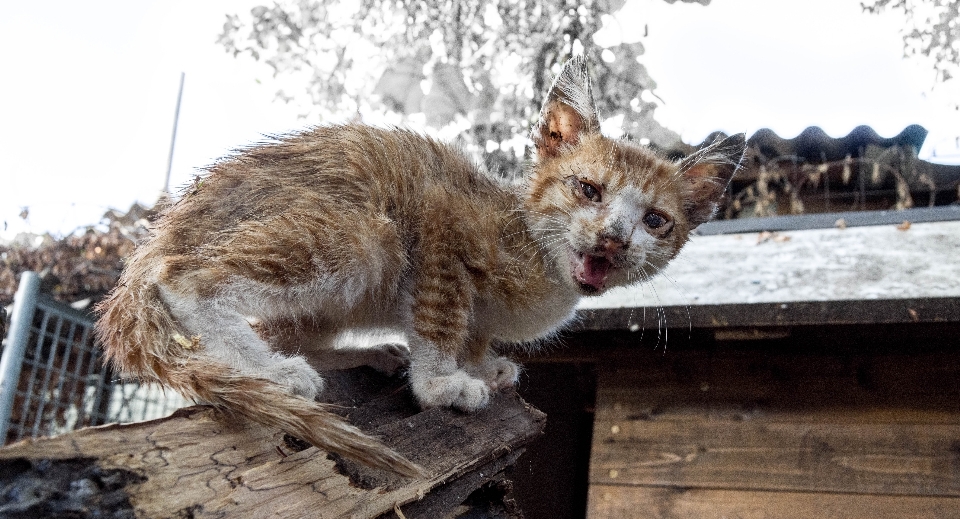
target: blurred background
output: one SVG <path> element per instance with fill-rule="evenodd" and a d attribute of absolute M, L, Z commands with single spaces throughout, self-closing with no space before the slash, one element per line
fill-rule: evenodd
<path fill-rule="evenodd" d="M 530 153 L 528 134 L 549 83 L 563 61 L 578 53 L 589 56 L 604 133 L 649 144 L 677 158 L 719 133 L 747 132 L 751 145 L 746 169 L 737 177 L 721 219 L 851 210 L 895 209 L 956 203 L 960 184 L 960 86 L 957 0 L 782 1 L 742 0 L 611 0 L 543 2 L 521 0 L 349 1 L 122 1 L 100 0 L 88 2 L 15 3 L 0 20 L 4 73 L 0 86 L 0 255 L 0 303 L 9 304 L 20 270 L 49 271 L 47 286 L 58 298 L 74 301 L 101 293 L 115 281 L 120 259 L 143 234 L 161 194 L 178 192 L 220 156 L 278 135 L 315 125 L 351 121 L 408 127 L 459 144 L 494 173 L 514 176 Z"/>
<path fill-rule="evenodd" d="M 436 1 L 284 1 L 276 4 L 244 1 L 95 1 L 17 2 L 6 7 L 0 25 L 4 74 L 0 94 L 0 237 L 9 241 L 22 232 L 60 236 L 99 221 L 108 208 L 126 211 L 134 201 L 151 208 L 164 188 L 181 73 L 185 75 L 169 184 L 174 191 L 218 157 L 271 135 L 319 124 L 350 120 L 407 126 L 473 147 L 493 167 L 509 173 L 523 157 L 527 131 L 537 112 L 541 96 L 560 63 L 572 54 L 587 53 L 591 60 L 605 130 L 670 148 L 701 143 L 712 131 L 753 133 L 767 127 L 788 140 L 812 125 L 837 138 L 864 124 L 883 137 L 893 137 L 913 123 L 928 130 L 917 156 L 935 163 L 960 163 L 960 89 L 957 85 L 956 3 L 939 0 L 893 1 L 753 0 L 538 2 L 514 0 Z"/>

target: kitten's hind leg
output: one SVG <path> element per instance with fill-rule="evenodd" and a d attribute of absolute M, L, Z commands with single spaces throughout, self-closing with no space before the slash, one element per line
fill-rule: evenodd
<path fill-rule="evenodd" d="M 255 331 L 246 317 L 236 309 L 236 302 L 223 297 L 204 298 L 196 294 L 183 294 L 163 287 L 161 292 L 173 315 L 190 334 L 199 338 L 200 352 L 235 369 L 244 376 L 267 379 L 285 387 L 292 393 L 310 399 L 315 398 L 323 388 L 323 380 L 302 356 L 288 356 L 272 351 L 267 343 Z"/>

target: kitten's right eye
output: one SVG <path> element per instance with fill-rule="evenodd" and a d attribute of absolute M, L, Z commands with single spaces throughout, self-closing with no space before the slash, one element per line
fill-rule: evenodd
<path fill-rule="evenodd" d="M 644 216 L 643 221 L 649 228 L 654 229 L 658 229 L 662 227 L 668 223 L 667 218 L 657 212 L 651 211 Z"/>
<path fill-rule="evenodd" d="M 584 181 L 580 181 L 580 187 L 582 195 L 593 202 L 601 202 L 601 197 L 600 190 L 594 185 Z"/>

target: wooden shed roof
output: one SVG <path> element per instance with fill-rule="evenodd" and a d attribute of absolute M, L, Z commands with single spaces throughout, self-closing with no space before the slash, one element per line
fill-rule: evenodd
<path fill-rule="evenodd" d="M 929 210 L 908 210 L 886 214 L 877 225 L 853 226 L 838 225 L 800 230 L 763 230 L 764 219 L 755 219 L 749 231 L 693 237 L 667 269 L 649 282 L 617 290 L 581 302 L 582 329 L 622 329 L 632 327 L 681 327 L 752 326 L 798 324 L 867 324 L 875 322 L 960 322 L 960 219 L 917 223 L 913 219 L 923 220 Z M 836 223 L 845 215 L 811 215 L 793 219 L 825 222 L 824 216 Z M 864 213 L 850 213 L 846 218 L 861 225 Z M 960 208 L 938 208 L 940 213 L 960 215 Z"/>

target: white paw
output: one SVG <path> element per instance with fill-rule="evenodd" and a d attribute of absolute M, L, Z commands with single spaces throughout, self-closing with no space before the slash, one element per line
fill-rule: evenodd
<path fill-rule="evenodd" d="M 324 382 L 320 375 L 307 362 L 304 358 L 297 356 L 283 359 L 270 366 L 264 368 L 264 376 L 269 379 L 285 387 L 294 394 L 312 400 L 323 390 Z"/>
<path fill-rule="evenodd" d="M 519 365 L 511 361 L 505 357 L 495 357 L 485 359 L 480 365 L 469 367 L 468 371 L 482 379 L 486 382 L 492 391 L 497 391 L 503 388 L 507 388 L 515 386 L 518 381 L 520 370 Z"/>
<path fill-rule="evenodd" d="M 460 410 L 471 412 L 486 406 L 490 397 L 490 389 L 485 381 L 472 377 L 466 373 L 458 370 L 452 374 L 421 379 L 412 381 L 412 389 L 422 407 L 426 408 L 437 407 L 453 407 Z"/>
<path fill-rule="evenodd" d="M 391 375 L 395 373 L 399 370 L 409 365 L 410 361 L 410 351 L 407 345 L 391 343 L 380 344 L 370 348 L 366 353 L 368 357 L 365 364 L 384 374 Z"/>

